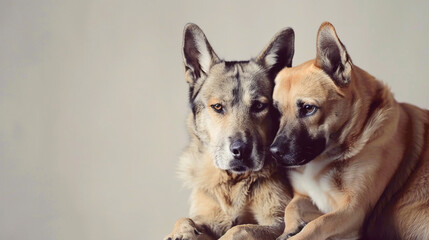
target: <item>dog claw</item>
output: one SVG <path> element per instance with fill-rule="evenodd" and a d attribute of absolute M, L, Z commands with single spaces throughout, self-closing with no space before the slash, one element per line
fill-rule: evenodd
<path fill-rule="evenodd" d="M 285 236 L 283 236 L 283 235 L 277 238 L 276 240 L 286 240 L 290 237 L 289 234 Z"/>
<path fill-rule="evenodd" d="M 282 235 L 275 240 L 286 240 L 296 235 L 298 233 L 288 233 L 290 234 Z"/>
<path fill-rule="evenodd" d="M 301 232 L 301 231 L 306 225 L 306 224 L 303 220 L 301 223 L 295 231 L 291 232 L 286 234 L 287 233 L 282 234 L 281 236 L 276 239 L 277 240 L 284 240 L 289 239 L 289 238 L 294 236 L 300 232 Z"/>

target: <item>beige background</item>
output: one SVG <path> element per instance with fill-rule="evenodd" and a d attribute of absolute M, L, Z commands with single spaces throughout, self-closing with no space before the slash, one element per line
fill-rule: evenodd
<path fill-rule="evenodd" d="M 354 62 L 389 84 L 398 99 L 428 108 L 429 1 L 324 1 L 264 1 L 147 1 L 28 1 L 0 0 L 0 239 L 38 240 L 135 239 L 160 239 L 170 231 L 176 219 L 187 215 L 189 190 L 183 188 L 175 173 L 177 159 L 186 144 L 185 117 L 188 112 L 187 91 L 181 59 L 182 28 L 188 21 L 199 24 L 220 56 L 232 60 L 246 59 L 257 54 L 277 31 L 286 26 L 294 26 L 296 33 L 296 50 L 294 65 L 314 57 L 316 32 L 322 21 L 329 20 L 336 26 L 339 35 L 348 48 Z"/>

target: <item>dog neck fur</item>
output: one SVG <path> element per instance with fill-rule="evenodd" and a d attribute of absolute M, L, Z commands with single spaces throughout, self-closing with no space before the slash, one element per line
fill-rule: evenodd
<path fill-rule="evenodd" d="M 351 158 L 360 152 L 369 141 L 373 141 L 377 138 L 379 131 L 383 131 L 388 132 L 388 126 L 395 126 L 398 120 L 391 108 L 396 104 L 390 91 L 384 87 L 384 83 L 383 83 L 356 66 L 353 66 L 350 88 L 351 93 L 355 95 L 357 94 L 356 88 L 365 88 L 367 94 L 371 96 L 371 101 L 356 101 L 351 108 L 354 108 L 356 113 L 345 127 L 343 133 L 339 138 L 339 142 L 342 143 L 343 152 L 340 158 L 345 159 Z M 366 117 L 366 121 L 359 121 L 362 117 Z M 389 120 L 389 124 L 387 124 L 387 120 Z M 361 99 L 357 96 L 354 97 Z"/>

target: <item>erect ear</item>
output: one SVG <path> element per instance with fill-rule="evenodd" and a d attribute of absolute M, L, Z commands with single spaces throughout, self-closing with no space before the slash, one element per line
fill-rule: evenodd
<path fill-rule="evenodd" d="M 198 79 L 203 75 L 207 75 L 210 68 L 215 62 L 219 61 L 219 59 L 213 50 L 205 36 L 202 30 L 195 24 L 189 23 L 184 27 L 183 54 L 184 62 L 186 73 L 186 79 L 192 87 Z"/>
<path fill-rule="evenodd" d="M 275 35 L 270 42 L 265 48 L 259 55 L 256 59 L 257 62 L 269 69 L 269 78 L 274 79 L 278 72 L 285 67 L 291 67 L 294 53 L 294 32 L 292 28 L 287 28 L 282 30 Z"/>
<path fill-rule="evenodd" d="M 324 22 L 320 27 L 318 32 L 317 41 L 316 48 L 317 46 L 316 66 L 324 70 L 334 81 L 338 86 L 342 87 L 346 87 L 350 83 L 351 75 L 352 63 L 350 58 L 347 52 L 345 47 L 340 40 L 337 35 L 334 26 L 328 22 Z"/>

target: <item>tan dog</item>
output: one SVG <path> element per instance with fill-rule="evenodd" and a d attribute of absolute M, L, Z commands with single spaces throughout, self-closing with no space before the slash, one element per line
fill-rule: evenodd
<path fill-rule="evenodd" d="M 339 39 L 333 26 L 329 23 L 323 23 L 318 31 L 316 59 L 295 67 L 282 70 L 275 79 L 276 84 L 273 97 L 274 103 L 282 115 L 279 131 L 271 147 L 272 152 L 281 164 L 291 167 L 290 179 L 294 190 L 294 197 L 285 210 L 285 232 L 279 239 L 355 239 L 361 237 L 371 239 L 429 239 L 429 112 L 408 104 L 399 103 L 395 101 L 389 89 L 384 84 L 353 64 L 344 46 Z M 309 222 L 301 219 L 302 204 L 307 202 L 309 197 L 324 214 Z"/>
<path fill-rule="evenodd" d="M 225 61 L 218 58 L 200 28 L 192 23 L 185 27 L 183 53 L 189 92 L 191 111 L 188 120 L 190 143 L 180 160 L 180 172 L 187 185 L 192 188 L 190 218 L 182 218 L 177 221 L 173 230 L 166 238 L 175 240 L 208 239 L 240 239 L 274 239 L 282 234 L 284 226 L 283 217 L 284 208 L 290 200 L 291 192 L 285 176 L 270 160 L 269 147 L 277 130 L 277 117 L 273 115 L 272 102 L 272 94 L 275 76 L 282 68 L 291 66 L 294 49 L 294 33 L 292 29 L 286 29 L 278 33 L 257 58 L 246 61 Z"/>

